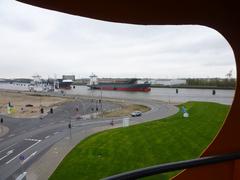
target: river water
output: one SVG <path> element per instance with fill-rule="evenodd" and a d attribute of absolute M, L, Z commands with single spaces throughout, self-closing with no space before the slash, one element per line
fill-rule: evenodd
<path fill-rule="evenodd" d="M 151 99 L 156 100 L 160 100 L 168 102 L 175 103 L 190 101 L 201 101 L 216 102 L 224 104 L 228 104 L 231 105 L 234 97 L 235 90 L 216 90 L 216 94 L 212 96 L 212 89 L 184 89 L 178 88 L 178 94 L 176 94 L 176 89 L 172 88 L 152 88 L 150 92 L 146 93 L 147 92 L 138 92 L 116 91 L 102 91 L 102 96 L 105 97 L 113 98 L 126 99 L 135 99 L 140 100 L 138 99 L 147 100 Z M 101 97 L 101 90 L 89 90 L 88 87 L 84 86 L 76 86 L 74 87 L 76 88 L 66 92 L 68 94 L 85 95 L 97 97 Z"/>
<path fill-rule="evenodd" d="M 172 88 L 152 88 L 150 92 L 147 93 L 143 92 L 137 92 L 115 91 L 108 91 L 94 90 L 90 90 L 85 86 L 76 86 L 71 90 L 65 90 L 65 93 L 71 95 L 78 95 L 99 97 L 103 97 L 123 99 L 146 100 L 160 100 L 168 102 L 175 103 L 190 101 L 201 101 L 216 102 L 231 105 L 235 94 L 235 90 L 216 90 L 216 94 L 212 96 L 212 89 L 184 89 L 178 88 L 178 94 L 176 93 L 176 89 Z M 27 84 L 12 84 L 0 83 L 0 89 L 6 89 L 24 91 L 28 90 Z"/>

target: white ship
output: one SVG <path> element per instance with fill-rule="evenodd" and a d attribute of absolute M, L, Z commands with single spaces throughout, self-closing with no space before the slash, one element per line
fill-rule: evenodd
<path fill-rule="evenodd" d="M 53 83 L 53 85 L 43 81 L 41 78 L 41 77 L 42 76 L 36 75 L 31 77 L 33 77 L 33 80 L 28 86 L 29 91 L 34 92 L 45 92 L 54 91 L 55 87 L 54 89 L 55 85 Z"/>

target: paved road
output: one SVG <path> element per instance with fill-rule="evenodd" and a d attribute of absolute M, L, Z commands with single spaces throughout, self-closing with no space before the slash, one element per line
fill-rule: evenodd
<path fill-rule="evenodd" d="M 15 179 L 20 173 L 24 171 L 37 160 L 53 145 L 61 140 L 65 137 L 70 137 L 81 130 L 87 131 L 93 128 L 109 125 L 111 119 L 77 119 L 81 115 L 92 113 L 92 107 L 96 112 L 96 107 L 101 108 L 99 104 L 86 99 L 68 103 L 56 109 L 55 109 L 53 114 L 48 114 L 42 119 L 38 118 L 26 119 L 17 119 L 6 117 L 4 117 L 4 125 L 8 126 L 10 130 L 7 134 L 0 139 L 0 180 L 11 179 Z M 160 118 L 168 116 L 177 112 L 177 108 L 171 105 L 158 102 L 148 101 L 150 102 L 142 102 L 140 101 L 136 103 L 147 105 L 151 107 L 151 111 L 144 113 L 141 117 L 131 118 L 130 120 L 132 124 Z M 119 108 L 121 105 L 111 102 L 105 101 L 102 106 L 104 110 Z M 122 118 L 118 118 L 113 120 L 115 124 L 119 124 L 122 122 Z M 68 127 L 70 121 L 72 126 L 71 131 Z M 75 111 L 77 106 L 80 111 Z"/>

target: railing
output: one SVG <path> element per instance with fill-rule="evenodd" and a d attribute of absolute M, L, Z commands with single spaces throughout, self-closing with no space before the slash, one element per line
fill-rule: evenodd
<path fill-rule="evenodd" d="M 208 156 L 195 159 L 188 160 L 170 163 L 162 164 L 145 168 L 143 168 L 123 173 L 111 176 L 104 179 L 105 180 L 122 180 L 135 179 L 144 177 L 158 174 L 172 171 L 185 169 L 190 168 L 207 165 L 220 163 L 233 160 L 240 159 L 240 152 L 235 152 L 237 153 L 224 154 L 222 155 Z"/>

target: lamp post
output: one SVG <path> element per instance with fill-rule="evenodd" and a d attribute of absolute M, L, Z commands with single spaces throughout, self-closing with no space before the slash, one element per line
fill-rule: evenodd
<path fill-rule="evenodd" d="M 70 139 L 69 143 L 71 143 L 72 138 L 72 134 L 71 130 L 72 126 L 71 122 L 71 118 L 69 118 L 69 122 L 68 126 L 69 130 L 69 141 Z"/>
<path fill-rule="evenodd" d="M 103 112 L 102 99 L 102 86 L 101 89 L 101 108 L 102 120 L 103 118 Z"/>

